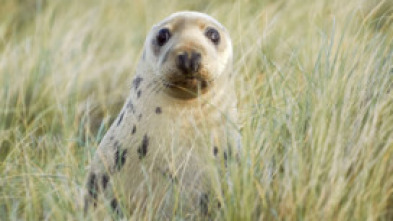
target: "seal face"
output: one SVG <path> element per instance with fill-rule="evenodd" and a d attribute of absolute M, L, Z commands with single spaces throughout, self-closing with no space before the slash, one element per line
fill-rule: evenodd
<path fill-rule="evenodd" d="M 148 195 L 153 192 L 157 202 L 171 202 L 171 200 L 165 199 L 168 186 L 176 185 L 182 196 L 188 211 L 202 211 L 209 214 L 209 203 L 214 197 L 209 197 L 209 180 L 215 180 L 218 175 L 211 167 L 211 162 L 226 166 L 234 151 L 230 147 L 238 147 L 240 137 L 236 124 L 237 118 L 236 99 L 232 71 L 232 44 L 228 33 L 222 25 L 210 16 L 197 12 L 179 12 L 171 15 L 153 27 L 146 38 L 143 55 L 139 62 L 129 95 L 121 111 L 100 143 L 88 172 L 86 185 L 85 210 L 91 205 L 98 207 L 101 198 L 117 213 L 124 207 L 130 208 L 126 211 L 140 211 Z M 168 203 L 164 206 L 160 205 L 160 210 L 170 217 L 174 203 Z"/>
<path fill-rule="evenodd" d="M 232 46 L 227 32 L 225 28 L 211 17 L 204 14 L 192 12 L 183 12 L 174 14 L 157 25 L 153 27 L 151 34 L 147 41 L 151 43 L 148 52 L 151 61 L 155 63 L 157 67 L 155 74 L 161 78 L 162 83 L 165 88 L 164 92 L 173 97 L 183 99 L 191 99 L 207 92 L 214 84 L 216 79 L 219 78 L 232 55 Z"/>

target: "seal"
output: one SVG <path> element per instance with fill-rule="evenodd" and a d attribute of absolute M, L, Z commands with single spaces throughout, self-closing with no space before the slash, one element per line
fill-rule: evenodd
<path fill-rule="evenodd" d="M 127 211 L 133 213 L 147 207 L 156 209 L 168 217 L 175 209 L 173 195 L 169 192 L 176 189 L 182 204 L 180 212 L 200 211 L 204 214 L 208 214 L 212 207 L 208 205 L 211 182 L 223 174 L 214 168 L 226 166 L 233 152 L 239 150 L 240 137 L 237 125 L 237 103 L 232 65 L 233 56 L 231 39 L 225 27 L 213 18 L 203 13 L 186 11 L 174 13 L 153 27 L 146 38 L 141 58 L 138 64 L 129 95 L 120 113 L 103 138 L 97 150 L 87 175 L 85 202 L 85 212 L 92 205 L 97 208 L 101 201 L 115 211 Z"/>

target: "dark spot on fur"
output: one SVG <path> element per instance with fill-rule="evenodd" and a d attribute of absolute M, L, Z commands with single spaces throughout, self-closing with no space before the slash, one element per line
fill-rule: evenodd
<path fill-rule="evenodd" d="M 141 98 L 140 97 L 142 93 L 141 89 L 140 91 L 139 89 L 137 92 L 137 98 Z"/>
<path fill-rule="evenodd" d="M 132 132 L 132 134 L 135 134 L 136 130 L 136 125 L 133 125 Z"/>
<path fill-rule="evenodd" d="M 124 116 L 124 112 L 123 111 L 120 115 L 117 125 L 118 127 L 122 121 Z"/>
<path fill-rule="evenodd" d="M 217 156 L 218 152 L 218 147 L 216 146 L 214 146 L 213 150 L 214 156 Z"/>
<path fill-rule="evenodd" d="M 134 106 L 131 100 L 129 100 L 127 104 L 127 108 L 133 113 L 135 114 L 135 111 Z"/>
<path fill-rule="evenodd" d="M 139 114 L 138 119 L 139 122 L 142 118 L 142 114 Z"/>
<path fill-rule="evenodd" d="M 142 59 L 145 60 L 146 56 L 146 49 L 144 49 L 142 55 Z"/>
<path fill-rule="evenodd" d="M 102 186 L 105 191 L 106 188 L 110 178 L 109 177 L 107 174 L 104 174 L 102 178 Z"/>
<path fill-rule="evenodd" d="M 228 164 L 228 156 L 227 151 L 224 151 L 224 164 L 226 168 Z"/>
<path fill-rule="evenodd" d="M 114 198 L 113 200 L 112 198 L 111 205 L 112 209 L 116 209 L 118 204 L 117 201 L 118 200 Z"/>
<path fill-rule="evenodd" d="M 147 153 L 148 149 L 149 141 L 149 137 L 148 139 L 147 135 L 144 135 L 142 142 L 140 146 L 137 150 L 137 151 L 139 155 L 139 159 L 141 159 L 145 157 Z"/>
<path fill-rule="evenodd" d="M 138 75 L 133 81 L 133 86 L 136 91 L 138 89 L 140 85 L 143 80 L 143 78 L 139 77 Z"/>
<path fill-rule="evenodd" d="M 206 193 L 202 193 L 200 197 L 200 206 L 201 214 L 206 215 L 208 214 L 208 205 L 209 201 L 208 194 Z"/>
<path fill-rule="evenodd" d="M 120 162 L 122 167 L 125 163 L 126 161 L 127 152 L 127 149 L 125 149 L 122 153 L 121 157 L 121 161 Z"/>
<path fill-rule="evenodd" d="M 221 203 L 219 201 L 217 204 L 218 209 L 221 209 Z"/>
<path fill-rule="evenodd" d="M 116 150 L 114 157 L 115 167 L 115 169 L 120 170 L 123 166 L 125 162 L 126 158 L 127 150 L 121 150 L 121 146 L 117 140 L 114 145 L 114 146 Z"/>
<path fill-rule="evenodd" d="M 116 213 L 118 216 L 120 212 L 118 206 L 118 202 L 116 198 L 113 198 L 111 201 L 110 205 L 113 211 L 116 212 Z"/>
<path fill-rule="evenodd" d="M 162 112 L 162 111 L 161 107 L 156 107 L 156 111 L 155 109 L 156 114 L 161 114 Z"/>
<path fill-rule="evenodd" d="M 114 136 L 110 136 L 110 137 L 111 142 L 114 138 Z"/>
<path fill-rule="evenodd" d="M 96 199 L 97 199 L 98 193 L 98 185 L 96 175 L 93 173 L 91 173 L 89 177 L 87 186 L 89 195 L 93 198 Z"/>
<path fill-rule="evenodd" d="M 115 164 L 116 168 L 118 171 L 121 170 L 121 169 L 124 165 L 126 161 L 127 151 L 127 149 L 126 149 L 122 151 L 119 149 L 118 149 L 115 154 Z"/>

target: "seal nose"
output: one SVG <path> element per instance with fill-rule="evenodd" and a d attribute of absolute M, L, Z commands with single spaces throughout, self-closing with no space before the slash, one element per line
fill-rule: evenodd
<path fill-rule="evenodd" d="M 176 62 L 177 67 L 185 74 L 194 73 L 198 71 L 200 67 L 201 61 L 201 54 L 198 52 L 194 52 L 196 51 L 188 52 L 184 51 L 182 52 L 181 52 L 177 55 Z"/>

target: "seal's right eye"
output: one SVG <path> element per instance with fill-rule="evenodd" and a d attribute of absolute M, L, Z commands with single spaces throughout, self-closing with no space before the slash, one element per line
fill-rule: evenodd
<path fill-rule="evenodd" d="M 170 31 L 166 28 L 162 28 L 164 29 L 161 29 L 158 33 L 156 37 L 157 44 L 160 46 L 162 46 L 168 41 L 171 36 Z"/>

